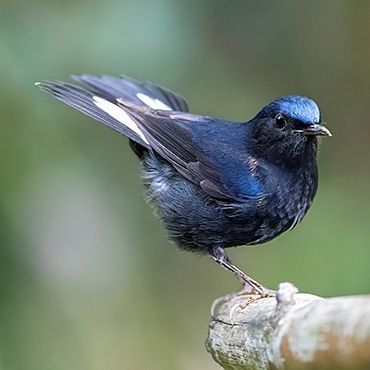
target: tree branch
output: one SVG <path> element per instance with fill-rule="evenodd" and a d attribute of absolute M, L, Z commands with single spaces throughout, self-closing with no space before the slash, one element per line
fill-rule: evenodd
<path fill-rule="evenodd" d="M 301 369 L 370 370 L 370 296 L 354 296 L 331 298 L 326 299 L 308 294 L 298 294 L 298 290 L 291 283 L 281 283 L 276 298 L 259 298 L 249 293 L 243 292 L 234 293 L 221 298 L 214 302 L 206 346 L 213 358 L 225 369 L 230 370 Z"/>

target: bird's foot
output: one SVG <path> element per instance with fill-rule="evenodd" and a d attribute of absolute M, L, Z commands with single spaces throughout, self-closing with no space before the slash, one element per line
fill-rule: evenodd
<path fill-rule="evenodd" d="M 230 315 L 229 319 L 230 323 L 233 323 L 233 317 L 235 312 L 262 298 L 273 298 L 277 296 L 277 292 L 266 288 L 261 285 L 253 280 L 254 284 L 253 286 L 251 285 L 249 279 L 247 283 L 245 280 L 240 279 L 242 283 L 242 289 L 228 294 L 215 300 L 212 305 L 211 309 L 211 313 L 212 317 L 215 317 L 217 311 L 220 306 L 234 299 L 234 297 L 239 297 L 242 299 L 235 302 L 239 302 L 233 306 L 230 310 Z"/>
<path fill-rule="evenodd" d="M 255 280 L 244 274 L 244 276 L 240 277 L 239 277 L 242 284 L 242 288 L 241 293 L 255 294 L 261 296 L 262 298 L 275 297 L 276 297 L 276 291 L 266 288 Z"/>
<path fill-rule="evenodd" d="M 250 283 L 244 283 L 241 292 L 249 292 L 249 294 L 254 294 L 258 295 L 263 298 L 264 298 L 276 297 L 276 291 L 266 288 L 261 285 L 260 285 L 257 287 L 253 286 L 252 288 L 249 284 Z"/>

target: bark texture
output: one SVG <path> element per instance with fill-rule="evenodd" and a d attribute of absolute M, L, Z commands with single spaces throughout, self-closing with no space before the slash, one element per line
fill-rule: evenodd
<path fill-rule="evenodd" d="M 370 370 L 370 296 L 351 296 L 326 299 L 308 294 L 300 294 L 291 283 L 281 283 L 276 298 L 260 298 L 246 292 L 233 293 L 214 301 L 206 346 L 213 358 L 225 369 L 230 370 L 301 369 Z"/>

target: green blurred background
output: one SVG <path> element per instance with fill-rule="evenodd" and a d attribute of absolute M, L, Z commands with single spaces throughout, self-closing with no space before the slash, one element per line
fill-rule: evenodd
<path fill-rule="evenodd" d="M 167 242 L 163 229 L 143 200 L 139 177 L 139 166 L 125 139 L 39 91 L 33 84 L 42 79 L 66 79 L 71 73 L 126 74 L 139 79 L 150 79 L 186 95 L 193 111 L 238 120 L 247 120 L 261 107 L 274 98 L 291 93 L 308 95 L 316 100 L 334 136 L 323 143 L 319 156 L 321 181 L 314 206 L 300 226 L 265 247 L 232 249 L 231 255 L 246 272 L 273 289 L 281 281 L 292 281 L 302 290 L 325 296 L 368 293 L 370 288 L 370 164 L 370 72 L 370 3 L 366 1 L 206 1 L 52 0 L 4 1 L 0 2 L 0 143 L 1 147 L 0 222 L 0 368 L 5 370 L 117 370 L 121 369 L 202 370 L 218 368 L 206 352 L 204 346 L 211 303 L 214 299 L 237 288 L 237 281 L 206 258 L 179 251 Z"/>

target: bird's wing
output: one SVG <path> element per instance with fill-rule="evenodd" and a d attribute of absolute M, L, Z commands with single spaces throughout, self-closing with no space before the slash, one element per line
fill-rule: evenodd
<path fill-rule="evenodd" d="M 201 188 L 209 195 L 218 200 L 228 202 L 235 202 L 240 200 L 232 187 L 226 188 L 224 184 L 222 173 L 222 166 L 217 166 L 202 150 L 201 145 L 196 144 L 190 127 L 204 123 L 204 117 L 190 114 L 173 111 L 172 109 L 188 110 L 187 105 L 183 98 L 151 83 L 141 83 L 126 79 L 119 79 L 106 76 L 100 77 L 84 76 L 74 77 L 84 84 L 80 86 L 63 82 L 43 82 L 38 84 L 41 89 L 51 94 L 60 100 L 113 129 L 146 148 L 154 151 L 170 163 L 184 177 Z M 244 199 L 254 197 L 246 195 Z"/>
<path fill-rule="evenodd" d="M 204 151 L 202 147 L 202 143 L 195 139 L 194 131 L 202 130 L 202 125 L 205 125 L 207 117 L 186 113 L 172 112 L 156 110 L 135 106 L 127 106 L 125 102 L 119 100 L 118 103 L 124 109 L 129 109 L 131 115 L 148 141 L 151 148 L 163 158 L 170 162 L 177 171 L 187 179 L 200 187 L 209 195 L 217 200 L 234 203 L 237 202 L 242 202 L 248 199 L 258 199 L 261 195 L 244 189 L 242 193 L 232 186 L 232 181 L 224 181 L 226 177 L 223 164 L 208 155 Z M 208 145 L 212 145 L 212 139 L 215 145 L 221 144 L 209 134 L 207 140 Z M 245 176 L 249 177 L 248 168 L 244 167 Z M 222 155 L 222 148 L 218 148 L 217 152 Z M 232 151 L 232 143 L 229 143 L 229 150 Z"/>
<path fill-rule="evenodd" d="M 105 75 L 101 76 L 83 75 L 75 75 L 71 77 L 82 85 L 78 85 L 57 81 L 49 81 L 38 83 L 37 84 L 42 90 L 53 95 L 58 99 L 122 134 L 144 147 L 148 148 L 148 144 L 134 121 L 129 116 L 125 111 L 117 107 L 117 99 L 121 99 L 128 103 L 155 109 L 180 111 L 187 112 L 188 108 L 186 100 L 181 96 L 165 88 L 158 86 L 151 82 L 141 82 L 125 77 L 118 78 Z"/>

